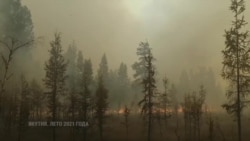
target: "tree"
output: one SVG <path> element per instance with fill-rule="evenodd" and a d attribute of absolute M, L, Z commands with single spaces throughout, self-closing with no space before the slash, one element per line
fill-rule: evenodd
<path fill-rule="evenodd" d="M 105 120 L 107 108 L 108 108 L 108 102 L 107 104 L 108 95 L 108 91 L 105 86 L 104 80 L 104 71 L 102 71 L 102 62 L 101 62 L 99 71 L 98 72 L 98 84 L 95 97 L 95 116 L 97 120 L 97 124 L 99 129 L 100 139 L 102 141 L 103 139 L 103 125 Z"/>
<path fill-rule="evenodd" d="M 1 41 L 0 39 L 0 44 L 4 46 L 4 49 L 7 55 L 1 54 L 2 61 L 4 65 L 4 69 L 2 79 L 0 79 L 0 115 L 4 106 L 3 103 L 3 101 L 5 89 L 6 84 L 13 75 L 14 74 L 9 72 L 11 63 L 12 63 L 14 55 L 15 55 L 18 50 L 25 47 L 30 45 L 33 41 L 33 40 L 26 42 L 20 42 L 12 38 L 8 41 Z"/>
<path fill-rule="evenodd" d="M 104 85 L 107 85 L 108 75 L 109 77 L 108 73 L 109 75 L 108 63 L 107 58 L 105 53 L 102 57 L 101 62 L 99 66 L 99 73 L 102 75 L 104 83 L 106 84 Z"/>
<path fill-rule="evenodd" d="M 64 53 L 64 57 L 67 62 L 67 66 L 66 75 L 68 76 L 67 81 L 67 88 L 68 88 L 70 92 L 74 91 L 75 91 L 76 81 L 78 76 L 77 75 L 77 48 L 75 42 L 72 42 L 69 46 L 65 54 Z M 76 92 L 73 92 L 74 93 Z"/>
<path fill-rule="evenodd" d="M 78 52 L 77 63 L 78 73 L 80 77 L 83 73 L 84 67 L 84 60 L 83 56 L 82 51 L 80 51 Z"/>
<path fill-rule="evenodd" d="M 33 41 L 33 25 L 30 12 L 28 8 L 27 7 L 22 5 L 20 0 L 2 0 L 0 3 L 1 22 L 0 25 L 0 38 L 1 44 L 5 47 L 1 48 L 3 47 L 0 45 L 0 49 L 2 53 L 1 55 L 3 59 L 4 67 L 5 71 L 9 71 L 8 70 L 9 68 L 6 70 L 6 63 L 10 63 L 10 61 L 13 56 L 13 54 L 16 54 L 16 50 L 23 47 L 18 47 L 16 46 L 21 46 L 21 44 L 25 44 L 25 46 L 30 45 L 31 41 Z M 5 79 L 7 78 L 3 78 L 2 83 L 7 80 Z M 7 54 L 8 57 L 4 56 L 3 54 Z M 6 74 L 5 72 L 4 75 Z"/>
<path fill-rule="evenodd" d="M 206 96 L 206 90 L 205 90 L 203 85 L 201 85 L 199 89 L 199 96 L 197 100 L 195 102 L 195 106 L 194 104 L 195 109 L 194 116 L 197 126 L 198 137 L 198 141 L 201 140 L 200 137 L 200 133 L 201 129 L 200 127 L 201 117 L 203 113 L 202 108 L 204 104 Z"/>
<path fill-rule="evenodd" d="M 95 82 L 93 78 L 93 71 L 91 59 L 83 59 L 83 56 L 81 51 L 79 51 L 78 54 L 77 63 L 79 78 L 80 78 L 79 81 L 78 86 L 79 84 L 79 100 L 78 98 L 79 106 L 79 119 L 90 123 L 90 124 L 89 128 L 83 128 L 83 139 L 86 140 L 87 140 L 88 136 L 88 132 L 94 127 L 94 123 L 96 114 L 95 109 L 96 111 L 96 95 L 93 95 L 94 88 L 93 90 L 93 88 L 95 84 Z"/>
<path fill-rule="evenodd" d="M 126 101 L 128 98 L 128 94 L 127 96 L 129 89 L 129 81 L 127 69 L 127 65 L 125 63 L 121 63 L 119 68 L 118 71 L 118 84 L 120 95 L 119 94 L 119 99 L 118 103 L 121 104 L 122 100 L 124 102 L 128 102 Z"/>
<path fill-rule="evenodd" d="M 77 101 L 79 108 L 78 106 L 79 111 L 78 109 L 78 114 L 79 118 L 82 117 L 83 117 L 83 113 L 82 111 L 83 107 L 83 103 L 82 99 L 83 101 L 84 91 L 84 84 L 83 77 L 84 73 L 83 75 L 84 71 L 84 60 L 83 55 L 81 51 L 78 51 L 77 62 L 76 60 L 77 70 L 77 87 L 78 97 Z"/>
<path fill-rule="evenodd" d="M 29 10 L 27 7 L 21 4 L 21 0 L 2 0 L 0 3 L 1 16 L 3 20 L 1 22 L 0 27 L 0 31 L 1 35 L 0 37 L 1 39 L 8 38 L 10 37 L 14 39 L 18 39 L 21 41 L 26 42 L 32 40 L 33 40 L 33 24 L 30 11 Z"/>
<path fill-rule="evenodd" d="M 109 98 L 110 104 L 109 102 L 110 107 L 115 108 L 119 108 L 117 109 L 118 111 L 121 109 L 121 105 L 128 104 L 128 96 L 130 88 L 129 84 L 129 80 L 127 72 L 127 65 L 123 63 L 121 63 L 119 68 L 117 69 L 119 70 L 110 70 L 109 75 L 108 83 L 109 93 Z"/>
<path fill-rule="evenodd" d="M 32 115 L 34 119 L 39 120 L 43 119 L 42 118 L 42 113 L 43 109 L 44 105 L 43 107 L 45 100 L 45 96 L 41 87 L 38 82 L 34 79 L 33 79 L 30 84 L 30 95 L 32 102 L 31 100 L 32 105 L 31 114 Z"/>
<path fill-rule="evenodd" d="M 93 82 L 93 76 L 92 64 L 90 59 L 84 61 L 84 68 L 82 78 L 82 83 L 83 91 L 81 91 L 81 101 L 82 107 L 83 121 L 88 121 L 90 119 L 91 105 L 92 105 L 91 100 L 91 91 L 90 87 Z M 88 129 L 84 128 L 84 141 L 88 140 L 87 139 L 87 130 Z"/>
<path fill-rule="evenodd" d="M 222 77 L 230 82 L 231 88 L 226 94 L 229 101 L 225 104 L 221 105 L 226 109 L 229 114 L 236 116 L 237 120 L 238 130 L 238 141 L 242 141 L 241 128 L 241 114 L 242 110 L 246 105 L 245 99 L 247 95 L 250 91 L 249 92 L 250 80 L 250 58 L 249 54 L 250 50 L 249 41 L 248 36 L 249 38 L 249 31 L 242 31 L 243 27 L 248 23 L 245 20 L 243 13 L 245 10 L 245 0 L 231 0 L 231 4 L 230 9 L 234 15 L 234 21 L 232 21 L 232 27 L 228 30 L 225 31 L 225 42 L 226 48 L 222 51 L 223 55 L 223 62 Z"/>
<path fill-rule="evenodd" d="M 16 56 L 17 51 L 30 45 L 33 41 L 24 42 L 20 42 L 12 38 L 9 39 L 11 40 L 8 40 L 4 41 L 0 40 L 0 47 L 4 46 L 3 47 L 3 52 L 6 54 L 0 54 L 1 55 L 1 59 L 3 63 L 3 68 L 1 68 L 0 69 L 1 70 L 0 73 L 1 77 L 0 80 L 0 127 L 2 124 L 2 120 L 6 128 L 8 133 L 8 129 L 11 129 L 11 123 L 14 121 L 17 114 L 17 107 L 18 105 L 16 103 L 17 99 L 16 96 L 10 96 L 9 105 L 7 105 L 8 98 L 9 96 L 5 94 L 6 92 L 6 88 L 7 82 L 9 82 L 14 73 L 10 71 L 11 66 L 13 66 L 13 62 L 14 56 Z M 2 71 L 1 69 L 2 69 L 4 70 Z M 9 125 L 7 124 L 10 123 Z"/>
<path fill-rule="evenodd" d="M 6 92 L 7 95 L 5 95 L 4 100 L 4 106 L 5 106 L 3 110 L 2 116 L 3 120 L 3 125 L 5 125 L 1 127 L 1 130 L 3 130 L 3 136 L 1 136 L 5 138 L 5 140 L 10 137 L 14 128 L 12 128 L 16 126 L 18 127 L 19 116 L 20 102 L 20 87 L 12 87 L 14 88 L 8 91 L 8 93 Z"/>
<path fill-rule="evenodd" d="M 69 108 L 67 112 L 69 114 L 70 118 L 69 117 L 70 121 L 76 121 L 76 116 L 78 105 L 77 100 L 78 98 L 74 90 L 72 91 L 70 91 L 69 98 L 69 103 L 70 103 L 68 108 Z M 77 129 L 73 126 L 71 131 L 70 134 L 71 132 L 72 141 L 75 141 L 75 129 Z M 64 106 L 66 105 L 63 106 L 67 107 L 69 105 Z"/>
<path fill-rule="evenodd" d="M 49 50 L 50 56 L 49 60 L 45 63 L 45 69 L 46 73 L 44 81 L 45 85 L 48 90 L 47 93 L 48 103 L 48 107 L 50 115 L 50 117 L 52 121 L 56 121 L 57 119 L 58 114 L 57 111 L 59 100 L 59 95 L 63 93 L 65 84 L 66 75 L 65 75 L 67 63 L 66 65 L 64 58 L 62 54 L 61 37 L 59 33 L 55 33 L 55 40 L 50 42 L 51 49 Z M 55 127 L 53 127 L 53 141 L 57 140 L 56 139 L 55 132 Z"/>
<path fill-rule="evenodd" d="M 143 91 L 142 91 L 144 95 L 142 100 L 139 102 L 139 106 L 141 106 L 141 112 L 144 117 L 147 118 L 147 129 L 148 127 L 147 135 L 147 140 L 150 141 L 151 139 L 152 128 L 153 112 L 153 108 L 154 104 L 153 100 L 156 94 L 156 82 L 154 76 L 155 78 L 155 67 L 153 63 L 154 59 L 155 60 L 151 51 L 151 49 L 148 42 L 141 42 L 139 45 L 138 49 L 137 47 L 137 54 L 139 57 L 139 62 L 135 62 L 132 67 L 136 72 L 134 76 L 136 79 L 136 81 L 139 81 L 143 87 Z"/>
<path fill-rule="evenodd" d="M 79 93 L 77 87 L 79 76 L 77 73 L 77 48 L 75 42 L 72 42 L 69 46 L 64 56 L 65 56 L 65 60 L 67 60 L 67 68 L 66 72 L 67 78 L 66 84 L 67 90 L 67 95 L 65 101 L 69 101 L 69 105 L 66 105 L 64 102 L 63 106 L 65 106 L 67 110 L 65 111 L 64 109 L 64 113 L 66 116 L 68 112 L 69 114 L 69 120 L 72 121 L 76 121 L 76 115 L 78 111 L 77 109 L 79 108 L 78 101 L 79 96 L 78 93 Z M 72 126 L 71 131 L 71 137 L 72 141 L 75 141 L 75 133 L 76 128 Z"/>
<path fill-rule="evenodd" d="M 198 93 L 200 94 L 198 96 L 195 91 L 191 94 L 187 94 L 184 98 L 184 102 L 182 105 L 183 112 L 184 114 L 185 134 L 185 138 L 188 140 L 197 141 L 201 140 L 200 137 L 200 124 L 202 113 L 202 108 L 204 104 L 205 100 L 206 92 L 203 86 L 204 85 L 201 85 Z"/>
<path fill-rule="evenodd" d="M 128 80 L 127 65 L 125 63 L 121 63 L 118 71 L 118 76 L 120 81 L 124 84 L 125 84 L 129 81 Z"/>
<path fill-rule="evenodd" d="M 213 115 L 212 117 L 212 112 L 208 110 L 207 105 L 205 108 L 206 119 L 206 123 L 208 126 L 208 130 L 209 134 L 208 137 L 209 141 L 213 141 L 214 140 L 214 136 L 215 132 L 214 131 L 214 127 L 215 121 Z"/>
<path fill-rule="evenodd" d="M 164 77 L 162 83 L 163 81 L 163 85 L 164 89 L 163 92 L 161 92 L 157 93 L 157 102 L 155 103 L 156 111 L 155 109 L 156 114 L 156 118 L 158 122 L 159 126 L 159 129 L 162 136 L 162 121 L 165 123 L 163 124 L 165 128 L 167 127 L 167 123 L 168 119 L 172 116 L 171 104 L 171 100 L 169 86 L 168 87 L 169 83 L 168 78 Z"/>
<path fill-rule="evenodd" d="M 178 141 L 180 141 L 179 125 L 179 105 L 180 107 L 178 100 L 178 94 L 176 88 L 174 84 L 172 84 L 170 89 L 169 92 L 170 93 L 171 101 L 172 105 L 171 105 L 173 109 L 173 115 L 176 121 L 175 134 L 177 138 Z"/>
<path fill-rule="evenodd" d="M 30 94 L 30 89 L 28 83 L 25 79 L 24 76 L 21 76 L 21 88 L 20 105 L 19 111 L 18 132 L 18 141 L 22 141 L 21 140 L 24 130 L 28 127 L 26 127 L 29 119 L 30 113 L 30 98 L 29 100 Z"/>
<path fill-rule="evenodd" d="M 186 94 L 184 98 L 184 103 L 183 101 L 182 106 L 184 117 L 184 123 L 185 139 L 188 141 L 190 141 L 192 137 L 191 138 L 192 130 L 192 125 L 191 121 L 192 123 L 191 114 L 191 98 L 190 94 Z"/>
<path fill-rule="evenodd" d="M 179 97 L 181 100 L 182 101 L 183 101 L 185 96 L 184 95 L 186 92 L 190 90 L 190 86 L 192 83 L 191 84 L 192 80 L 191 82 L 190 77 L 186 70 L 182 70 L 179 80 L 179 84 L 177 85 L 179 93 L 180 93 Z"/>
<path fill-rule="evenodd" d="M 11 110 L 17 109 L 9 105 L 4 105 L 4 103 L 7 103 L 8 95 L 4 95 L 7 91 L 7 83 L 14 79 L 9 79 L 13 76 L 17 78 L 23 68 L 29 68 L 24 66 L 31 63 L 22 63 L 25 62 L 29 62 L 27 53 L 29 51 L 26 47 L 30 45 L 34 38 L 33 31 L 33 25 L 31 17 L 31 13 L 27 7 L 22 5 L 20 0 L 0 0 L 0 11 L 1 15 L 0 22 L 0 54 L 1 58 L 0 67 L 0 127 L 2 123 L 2 119 L 4 119 L 4 111 L 11 113 L 17 113 L 13 111 L 7 111 L 8 107 Z M 14 61 L 13 60 L 18 57 L 23 57 Z M 14 72 L 15 70 L 11 68 L 14 68 L 19 71 Z M 8 122 L 3 120 L 4 123 Z M 12 97 L 11 99 L 17 99 Z M 22 56 L 20 54 L 22 51 Z M 11 119 L 6 119 L 9 120 Z"/>
<path fill-rule="evenodd" d="M 1 0 L 0 3 L 0 11 L 1 15 L 0 26 L 0 40 L 7 42 L 10 45 L 13 39 L 17 44 L 17 42 L 22 43 L 30 42 L 30 41 L 34 40 L 33 25 L 31 14 L 30 10 L 24 5 L 22 5 L 21 0 Z M 30 62 L 31 54 L 30 50 L 27 48 L 23 48 L 23 49 L 15 53 L 15 57 L 19 57 L 23 59 L 14 60 L 16 61 L 12 62 L 14 68 L 20 68 L 18 69 L 20 70 L 15 73 L 18 74 L 15 79 L 18 79 L 18 76 L 22 74 L 20 73 L 24 71 L 26 72 L 31 64 L 32 63 L 25 63 L 28 61 Z M 8 54 L 8 50 L 2 50 L 3 54 Z M 1 45 L 0 47 L 0 52 L 1 50 Z"/>
<path fill-rule="evenodd" d="M 127 106 L 126 104 L 125 107 L 123 111 L 124 121 L 121 123 L 125 126 L 126 132 L 126 137 L 127 139 L 126 140 L 128 141 L 128 136 L 129 124 L 129 120 L 130 110 Z"/>
<path fill-rule="evenodd" d="M 163 80 L 164 91 L 160 96 L 160 108 L 163 109 L 163 119 L 166 125 L 167 120 L 172 114 L 169 109 L 170 109 L 171 104 L 170 100 L 171 101 L 170 95 L 169 91 L 168 84 L 169 83 L 167 78 L 165 77 Z"/>
<path fill-rule="evenodd" d="M 76 63 L 77 57 L 77 48 L 75 42 L 72 42 L 69 46 L 67 50 L 64 55 L 65 56 L 65 60 L 67 60 L 67 68 L 66 72 L 67 78 L 66 84 L 67 90 L 67 94 L 64 100 L 67 101 L 62 104 L 63 107 L 66 107 L 62 109 L 66 109 L 68 110 L 63 110 L 63 115 L 67 115 L 70 121 L 75 121 L 76 119 L 77 109 L 79 108 L 77 100 L 79 98 L 78 95 L 77 83 L 79 78 L 79 76 L 77 73 L 77 61 Z M 71 130 L 71 136 L 73 141 L 75 140 L 75 127 L 72 127 Z M 68 101 L 68 105 L 67 103 Z"/>

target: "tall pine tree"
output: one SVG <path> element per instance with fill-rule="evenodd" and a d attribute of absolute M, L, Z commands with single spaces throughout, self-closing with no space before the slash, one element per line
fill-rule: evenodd
<path fill-rule="evenodd" d="M 148 42 L 142 42 L 139 45 L 138 49 L 137 47 L 137 54 L 139 57 L 139 62 L 134 63 L 133 68 L 136 72 L 137 73 L 133 76 L 137 79 L 136 80 L 140 82 L 143 87 L 143 91 L 142 91 L 144 95 L 142 99 L 139 103 L 139 104 L 141 107 L 141 112 L 143 115 L 147 120 L 147 137 L 148 135 L 147 140 L 150 141 L 151 141 L 152 132 L 153 110 L 154 102 L 154 98 L 156 94 L 156 90 L 155 71 L 155 67 L 153 63 L 155 59 L 154 58 L 150 47 Z"/>
<path fill-rule="evenodd" d="M 27 81 L 26 81 L 24 76 L 22 74 L 21 79 L 21 87 L 20 104 L 19 111 L 18 128 L 18 141 L 21 141 L 22 138 L 24 133 L 25 129 L 27 129 L 27 124 L 29 119 L 30 113 L 30 89 Z"/>
<path fill-rule="evenodd" d="M 59 102 L 59 96 L 63 93 L 64 89 L 65 81 L 66 77 L 65 73 L 67 64 L 65 63 L 64 58 L 62 54 L 61 37 L 59 33 L 55 33 L 55 38 L 54 40 L 50 42 L 51 49 L 49 50 L 50 56 L 49 60 L 45 63 L 45 67 L 46 75 L 44 80 L 46 88 L 47 88 L 48 107 L 50 114 L 51 121 L 56 121 L 58 115 L 57 110 Z M 53 141 L 57 140 L 56 139 L 56 131 L 54 126 L 53 128 Z"/>
<path fill-rule="evenodd" d="M 100 140 L 101 141 L 103 140 L 103 126 L 105 122 L 107 107 L 108 109 L 108 101 L 107 103 L 108 95 L 108 91 L 106 87 L 106 85 L 104 81 L 105 77 L 104 77 L 107 72 L 108 69 L 107 66 L 105 54 L 101 61 L 100 66 L 98 73 L 98 84 L 95 97 L 95 116 L 97 121 L 97 125 L 99 130 Z"/>
<path fill-rule="evenodd" d="M 245 106 L 245 98 L 249 92 L 250 80 L 250 58 L 249 54 L 250 50 L 249 41 L 249 31 L 242 31 L 244 26 L 247 24 L 244 17 L 243 13 L 245 10 L 245 0 L 231 0 L 231 4 L 230 9 L 234 15 L 234 19 L 232 22 L 232 27 L 228 30 L 226 30 L 224 35 L 226 40 L 225 42 L 226 48 L 222 51 L 223 55 L 223 68 L 222 77 L 230 82 L 231 88 L 227 91 L 226 95 L 228 99 L 228 102 L 222 106 L 227 110 L 227 112 L 233 115 L 237 118 L 238 132 L 238 141 L 242 141 L 242 134 L 241 120 L 242 110 Z"/>
<path fill-rule="evenodd" d="M 90 119 L 91 108 L 92 104 L 91 97 L 91 85 L 93 82 L 93 77 L 92 64 L 90 59 L 84 61 L 84 69 L 82 77 L 82 83 L 83 91 L 81 93 L 81 100 L 83 117 L 83 121 L 89 121 Z M 87 128 L 83 128 L 84 132 L 83 134 L 84 136 L 84 141 L 88 140 L 87 139 Z"/>

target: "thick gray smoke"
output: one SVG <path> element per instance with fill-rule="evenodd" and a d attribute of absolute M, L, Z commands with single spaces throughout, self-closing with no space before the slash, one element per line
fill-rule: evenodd
<path fill-rule="evenodd" d="M 108 60 L 110 69 L 118 68 L 121 61 L 125 62 L 129 67 L 137 59 L 136 54 L 136 49 L 140 41 L 148 40 L 152 48 L 157 61 L 158 77 L 160 79 L 166 75 L 173 83 L 179 83 L 179 78 L 183 70 L 190 71 L 190 70 L 197 71 L 199 67 L 211 67 L 215 74 L 216 82 L 219 83 L 224 87 L 224 82 L 220 76 L 222 65 L 221 66 L 222 56 L 221 51 L 224 47 L 224 30 L 229 28 L 233 17 L 229 9 L 230 1 L 226 0 L 210 0 L 208 1 L 202 0 L 140 0 L 136 1 L 132 0 L 77 0 L 72 1 L 64 0 L 45 0 L 41 1 L 23 0 L 23 4 L 27 5 L 31 11 L 34 24 L 34 31 L 36 36 L 42 36 L 45 38 L 44 45 L 37 47 L 34 51 L 37 55 L 33 56 L 35 61 L 36 59 L 41 66 L 48 56 L 47 51 L 49 46 L 48 42 L 53 38 L 53 32 L 58 31 L 62 32 L 62 38 L 65 50 L 68 45 L 74 40 L 76 42 L 78 49 L 82 50 L 84 57 L 92 59 L 94 69 L 96 70 L 100 61 L 102 54 L 106 53 Z M 246 20 L 250 20 L 250 15 L 246 10 Z M 131 79 L 133 74 L 132 69 L 128 67 Z M 246 9 L 250 9 L 248 5 Z"/>

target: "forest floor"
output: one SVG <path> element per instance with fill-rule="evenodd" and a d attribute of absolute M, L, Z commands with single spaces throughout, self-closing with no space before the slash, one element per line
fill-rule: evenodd
<path fill-rule="evenodd" d="M 139 115 L 129 115 L 128 136 L 126 133 L 126 129 L 123 123 L 124 119 L 123 115 L 116 114 L 108 117 L 104 126 L 104 131 L 103 133 L 104 141 L 147 141 L 147 129 L 144 123 L 145 123 Z M 178 141 L 177 135 L 181 136 L 180 137 L 180 141 L 185 141 L 183 115 L 179 115 L 179 127 L 180 128 L 176 129 L 176 118 L 169 118 L 167 122 L 162 122 L 160 123 L 155 120 L 153 123 L 152 141 Z M 227 115 L 217 114 L 212 118 L 214 119 L 213 134 L 213 141 L 233 141 L 237 140 L 237 127 L 236 122 L 234 122 L 232 118 Z M 21 137 L 21 141 L 52 141 L 52 131 L 51 127 L 30 127 L 24 131 Z M 72 128 L 68 127 L 56 127 L 56 141 L 83 141 L 83 132 L 82 128 L 85 127 L 75 129 L 73 135 Z M 206 117 L 203 117 L 201 124 L 201 141 L 209 141 L 209 128 Z M 243 141 L 249 141 L 250 137 L 250 122 L 249 118 L 244 118 L 242 126 L 243 126 L 243 131 L 242 135 L 243 137 Z M 99 141 L 99 133 L 96 128 L 92 128 L 88 130 L 88 141 Z M 3 140 L 4 141 L 18 141 L 18 133 L 13 128 Z"/>

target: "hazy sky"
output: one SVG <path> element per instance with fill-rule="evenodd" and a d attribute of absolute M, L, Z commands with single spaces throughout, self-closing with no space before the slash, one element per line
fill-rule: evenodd
<path fill-rule="evenodd" d="M 63 44 L 65 48 L 74 40 L 77 44 L 78 48 L 82 50 L 85 58 L 91 58 L 95 69 L 98 67 L 102 54 L 106 52 L 110 68 L 117 68 L 122 61 L 128 65 L 130 74 L 134 73 L 131 68 L 132 63 L 137 60 L 136 49 L 140 41 L 148 40 L 153 50 L 155 56 L 157 60 L 158 72 L 160 76 L 166 75 L 172 80 L 178 80 L 180 74 L 183 69 L 194 70 L 201 66 L 211 67 L 215 71 L 217 79 L 221 79 L 220 75 L 222 58 L 221 50 L 224 48 L 224 37 L 223 39 L 224 30 L 230 27 L 232 15 L 229 10 L 230 0 L 23 0 L 23 2 L 31 11 L 34 24 L 35 35 L 44 37 L 44 44 L 35 49 L 36 54 L 33 58 L 39 62 L 41 66 L 45 63 L 43 58 L 48 57 L 49 41 L 53 39 L 53 34 L 56 30 L 62 33 Z M 250 22 L 250 8 L 247 2 L 246 20 Z M 250 29 L 248 25 L 247 29 Z"/>

